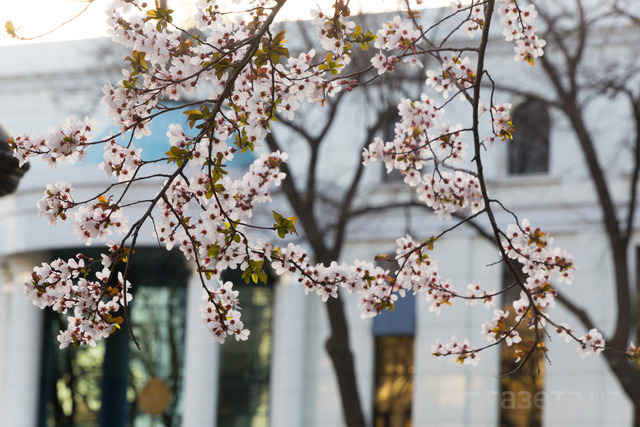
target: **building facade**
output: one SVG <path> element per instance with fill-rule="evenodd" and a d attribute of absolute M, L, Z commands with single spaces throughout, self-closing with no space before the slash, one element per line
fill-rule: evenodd
<path fill-rule="evenodd" d="M 83 165 L 62 166 L 53 171 L 34 161 L 15 194 L 0 199 L 0 368 L 0 426 L 101 425 L 329 427 L 343 425 L 334 372 L 323 345 L 330 331 L 322 303 L 316 296 L 305 296 L 295 277 L 283 276 L 260 288 L 239 285 L 244 318 L 252 333 L 248 342 L 213 343 L 200 322 L 201 286 L 192 266 L 179 255 L 159 248 L 149 227 L 139 238 L 136 268 L 131 273 L 137 299 L 131 310 L 132 328 L 143 344 L 140 352 L 123 332 L 92 348 L 58 350 L 55 338 L 61 319 L 28 303 L 21 289 L 35 265 L 82 250 L 69 226 L 48 227 L 35 208 L 46 183 L 64 180 L 74 183 L 79 194 L 93 195 L 104 183 L 104 174 L 96 167 L 100 159 L 89 157 Z M 574 345 L 553 337 L 547 342 L 550 362 L 540 361 L 540 373 L 527 388 L 505 385 L 500 375 L 503 359 L 498 348 L 485 351 L 479 367 L 458 366 L 453 360 L 438 361 L 430 355 L 435 340 L 466 336 L 481 346 L 480 325 L 493 316 L 482 308 L 451 307 L 435 317 L 421 294 L 403 301 L 395 314 L 362 321 L 355 297 L 345 297 L 361 400 L 371 426 L 487 426 L 504 424 L 509 413 L 525 414 L 543 425 L 612 426 L 629 425 L 633 419 L 632 406 L 602 358 L 580 359 Z M 616 308 L 610 283 L 612 275 L 598 204 L 574 139 L 561 115 L 536 101 L 513 95 L 505 95 L 514 105 L 514 126 L 527 132 L 516 133 L 512 145 L 497 144 L 485 155 L 492 193 L 520 216 L 554 236 L 556 245 L 573 252 L 578 263 L 574 284 L 566 292 L 600 324 L 612 326 Z M 108 60 L 109 42 L 95 39 L 1 48 L 8 65 L 0 71 L 0 122 L 14 135 L 25 130 L 40 134 L 69 115 L 98 114 L 107 132 L 109 125 L 99 106 L 103 82 L 118 77 L 120 62 Z M 393 251 L 395 238 L 409 232 L 429 237 L 446 227 L 425 209 L 395 209 L 355 220 L 349 230 L 344 260 L 371 259 L 382 250 Z M 462 288 L 479 281 L 486 289 L 500 289 L 505 279 L 500 267 L 486 268 L 499 259 L 496 248 L 469 226 L 442 240 L 434 253 L 443 275 Z M 350 108 L 340 117 L 334 139 L 339 142 L 324 160 L 329 176 L 348 167 L 354 148 L 340 143 L 359 136 L 357 108 Z M 512 85 L 549 90 L 535 70 L 511 62 L 511 46 L 492 50 L 487 66 L 505 77 L 514 76 Z M 364 197 L 410 202 L 411 196 L 402 184 L 370 171 Z M 611 191 L 621 199 L 630 177 L 621 146 L 600 147 L 611 169 Z M 591 116 L 616 115 L 616 102 L 595 106 Z M 628 128 L 607 123 L 594 127 L 606 134 L 627 132 Z M 553 310 L 578 329 L 578 322 L 559 305 Z M 165 133 L 158 127 L 147 144 L 162 144 L 152 138 Z M 132 196 L 145 198 L 145 187 Z M 506 224 L 509 215 L 501 214 L 499 221 Z"/>

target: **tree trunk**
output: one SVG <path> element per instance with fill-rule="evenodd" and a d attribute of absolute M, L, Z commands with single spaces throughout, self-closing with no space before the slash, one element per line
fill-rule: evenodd
<path fill-rule="evenodd" d="M 365 423 L 357 386 L 356 375 L 353 356 L 349 346 L 349 339 L 348 328 L 341 297 L 336 298 L 331 298 L 326 302 L 326 306 L 331 326 L 331 334 L 326 343 L 326 349 L 332 361 L 338 383 L 345 422 L 348 427 L 364 427 Z"/>
<path fill-rule="evenodd" d="M 324 345 L 332 362 L 338 385 L 345 424 L 348 427 L 365 427 L 365 419 L 362 408 L 357 383 L 355 365 L 349 339 L 349 327 L 346 317 L 342 298 L 338 291 L 338 298 L 329 298 L 325 304 L 331 329 L 331 334 Z M 325 249 L 319 240 L 313 247 L 316 261 L 328 265 L 339 258 L 339 249 L 332 251 Z"/>
<path fill-rule="evenodd" d="M 612 371 L 618 380 L 625 393 L 630 399 L 634 409 L 634 426 L 640 427 L 640 372 L 630 363 L 625 354 L 615 351 L 609 350 L 605 350 L 604 354 L 609 365 Z"/>
<path fill-rule="evenodd" d="M 326 349 L 331 360 L 336 376 L 345 423 L 346 427 L 365 427 L 365 419 L 363 413 L 358 390 L 354 360 L 349 343 L 349 330 L 340 293 L 338 291 L 338 298 L 329 298 L 325 304 L 331 329 L 331 333 L 325 344 Z M 307 214 L 313 210 L 309 209 L 297 213 L 312 248 L 315 261 L 328 265 L 333 261 L 337 261 L 340 254 L 340 245 L 334 245 L 334 250 L 329 250 L 325 245 L 323 240 L 324 234 L 319 230 L 315 216 Z"/>

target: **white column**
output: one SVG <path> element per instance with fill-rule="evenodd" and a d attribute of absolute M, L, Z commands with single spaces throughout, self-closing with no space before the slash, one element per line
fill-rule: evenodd
<path fill-rule="evenodd" d="M 270 425 L 281 427 L 298 427 L 303 425 L 304 391 L 305 329 L 306 312 L 305 307 L 307 299 L 302 288 L 291 282 L 291 276 L 283 276 L 275 286 L 274 297 L 273 335 L 270 378 Z"/>
<path fill-rule="evenodd" d="M 43 319 L 43 311 L 26 300 L 23 291 L 24 283 L 30 279 L 31 272 L 36 263 L 33 259 L 14 257 L 8 262 L 12 286 L 9 299 L 10 305 L 10 316 L 7 340 L 2 342 L 2 346 L 7 348 L 3 389 L 5 389 L 4 397 L 0 404 L 4 407 L 0 412 L 0 426 L 23 426 L 28 427 L 37 425 L 39 397 L 40 393 L 40 375 Z"/>
<path fill-rule="evenodd" d="M 183 388 L 184 392 L 182 410 L 182 427 L 216 427 L 217 413 L 219 374 L 219 358 L 220 348 L 218 342 L 212 342 L 210 334 L 206 330 L 201 320 L 199 309 L 203 302 L 202 298 L 203 290 L 200 280 L 197 274 L 193 272 L 188 283 L 185 348 L 185 364 Z"/>
<path fill-rule="evenodd" d="M 4 412 L 4 397 L 7 393 L 6 375 L 9 368 L 8 363 L 8 353 L 11 347 L 8 345 L 11 317 L 10 302 L 12 286 L 10 274 L 8 266 L 0 265 L 0 343 L 4 343 L 0 345 L 0 415 Z M 0 421 L 2 420 L 1 415 L 0 416 Z"/>

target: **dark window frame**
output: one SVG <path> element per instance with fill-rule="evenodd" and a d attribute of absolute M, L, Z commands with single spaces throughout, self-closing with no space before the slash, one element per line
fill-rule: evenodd
<path fill-rule="evenodd" d="M 374 427 L 410 427 L 412 423 L 413 394 L 415 370 L 414 358 L 415 346 L 415 337 L 411 335 L 388 335 L 375 337 L 375 356 L 374 403 Z"/>
<path fill-rule="evenodd" d="M 507 142 L 507 171 L 508 175 L 513 176 L 532 174 L 545 174 L 549 172 L 550 164 L 550 142 L 551 120 L 547 104 L 539 100 L 528 99 L 515 107 L 512 112 L 513 139 Z"/>
<path fill-rule="evenodd" d="M 499 411 L 499 425 L 505 427 L 541 427 L 543 420 L 543 400 L 535 398 L 544 391 L 544 361 L 541 353 L 535 354 L 522 366 L 518 369 L 519 364 L 514 355 L 517 344 L 508 347 L 504 341 L 500 346 L 500 393 L 498 397 Z M 518 299 L 520 294 L 520 286 L 511 286 L 517 281 L 507 267 L 503 265 L 503 287 L 505 291 L 502 295 L 502 310 L 511 312 L 506 324 L 510 326 L 514 324 L 513 301 Z M 528 328 L 528 323 L 525 319 L 516 329 L 519 333 L 523 343 L 534 342 L 536 330 Z M 526 281 L 527 277 L 521 270 L 521 265 L 517 264 L 519 280 Z"/>
<path fill-rule="evenodd" d="M 273 328 L 274 286 L 277 279 L 271 272 L 267 270 L 267 284 L 246 283 L 242 277 L 242 270 L 225 270 L 221 276 L 222 281 L 230 281 L 234 283 L 234 289 L 239 292 L 238 299 L 243 308 L 241 321 L 252 332 L 248 341 L 237 341 L 229 335 L 220 349 L 217 412 L 217 426 L 237 427 L 252 425 L 256 422 L 260 425 L 267 425 L 269 421 L 270 399 L 270 367 L 273 350 Z"/>
<path fill-rule="evenodd" d="M 373 318 L 372 332 L 374 336 L 374 354 L 375 366 L 374 376 L 373 407 L 374 427 L 411 427 L 412 421 L 413 393 L 415 369 L 416 297 L 412 291 L 407 291 L 404 297 L 398 297 L 393 311 L 385 310 Z M 397 263 L 390 261 L 378 261 L 378 265 L 389 270 L 391 275 L 398 268 Z"/>
<path fill-rule="evenodd" d="M 190 270 L 181 252 L 152 247 L 138 247 L 135 252 L 128 279 L 134 288 L 134 299 L 129 307 L 133 330 L 147 352 L 144 360 L 130 338 L 127 327 L 122 328 L 110 337 L 97 343 L 97 347 L 69 347 L 60 351 L 56 337 L 60 329 L 66 327 L 66 317 L 47 308 L 44 319 L 38 426 L 48 425 L 71 426 L 96 425 L 114 427 L 133 425 L 137 417 L 148 418 L 138 406 L 138 398 L 147 381 L 159 376 L 171 390 L 171 398 L 163 416 L 163 425 L 179 426 L 181 421 L 182 382 L 186 312 L 186 293 Z M 170 293 L 171 307 L 157 307 L 161 311 L 166 310 L 166 319 L 168 323 L 162 331 L 158 328 L 148 328 L 152 323 L 137 323 L 149 314 L 136 312 L 144 298 L 135 299 L 135 291 L 162 289 Z M 165 342 L 153 334 L 163 334 L 168 327 L 169 333 L 169 351 L 172 361 L 170 366 L 160 361 L 160 352 L 151 350 L 152 342 Z M 78 250 L 56 250 L 51 253 L 52 258 L 68 259 L 74 257 Z M 100 250 L 84 250 L 85 255 L 100 260 Z M 151 371 L 139 369 L 141 363 L 145 366 L 155 365 L 159 370 Z M 84 405 L 87 396 L 98 403 L 92 407 Z M 140 327 L 146 327 L 152 334 L 145 336 L 141 335 Z M 95 358 L 95 363 L 87 365 L 87 358 Z M 71 414 L 66 413 L 65 406 L 71 405 Z M 82 358 L 84 366 L 79 366 L 78 358 Z M 133 363 L 137 363 L 136 372 L 132 372 Z M 71 392 L 71 401 L 63 393 Z M 179 312 L 171 314 L 174 307 Z"/>

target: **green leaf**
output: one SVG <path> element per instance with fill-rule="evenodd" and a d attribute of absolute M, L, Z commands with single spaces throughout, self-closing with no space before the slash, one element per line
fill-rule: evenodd
<path fill-rule="evenodd" d="M 209 246 L 208 245 L 207 254 L 208 256 L 214 259 L 217 259 L 218 255 L 219 255 L 220 249 L 219 245 L 217 243 Z"/>
<path fill-rule="evenodd" d="M 156 29 L 160 32 L 166 29 L 168 23 L 170 23 L 174 20 L 170 13 L 173 13 L 173 10 L 162 7 L 156 4 L 156 10 L 152 9 L 147 12 L 147 17 L 145 21 L 154 20 L 158 20 L 158 23 L 156 25 Z"/>
<path fill-rule="evenodd" d="M 280 59 L 280 55 L 274 50 L 271 50 L 269 54 L 270 55 L 270 59 L 273 64 L 277 64 L 278 63 Z"/>
<path fill-rule="evenodd" d="M 266 54 L 262 49 L 261 51 L 260 49 L 256 51 L 254 63 L 255 63 L 256 68 L 260 68 L 267 64 L 267 58 Z"/>
<path fill-rule="evenodd" d="M 220 59 L 213 63 L 212 67 L 216 70 L 216 77 L 221 80 L 224 74 L 232 65 L 231 59 L 227 56 Z"/>
<path fill-rule="evenodd" d="M 276 34 L 273 39 L 273 44 L 275 45 L 279 45 L 286 41 L 285 39 L 284 41 L 285 31 L 284 29 L 283 29 Z"/>
<path fill-rule="evenodd" d="M 165 153 L 168 157 L 167 164 L 174 162 L 180 167 L 181 167 L 185 160 L 189 160 L 193 157 L 192 153 L 188 150 L 184 149 L 174 146 L 172 146 L 170 150 Z"/>
<path fill-rule="evenodd" d="M 276 222 L 272 228 L 277 231 L 277 233 L 280 238 L 284 238 L 288 234 L 297 234 L 297 230 L 295 228 L 295 224 L 297 220 L 297 217 L 290 217 L 286 218 L 274 211 L 273 210 L 273 215 Z"/>
<path fill-rule="evenodd" d="M 255 284 L 262 282 L 266 284 L 267 280 L 267 276 L 263 269 L 264 261 L 249 260 L 249 266 L 243 271 L 242 277 L 246 283 L 252 282 Z"/>
<path fill-rule="evenodd" d="M 257 274 L 260 281 L 266 284 L 268 279 L 268 277 L 264 272 L 263 270 L 259 270 Z"/>
<path fill-rule="evenodd" d="M 202 120 L 204 117 L 203 113 L 199 110 L 198 109 L 194 109 L 192 110 L 188 110 L 183 112 L 183 114 L 187 115 L 188 119 L 187 120 L 191 129 L 192 129 L 198 120 Z"/>
<path fill-rule="evenodd" d="M 135 50 L 131 52 L 131 56 L 127 56 L 124 60 L 129 62 L 132 69 L 131 75 L 141 74 L 149 69 L 148 63 L 145 58 L 146 54 L 145 52 L 135 51 Z"/>

